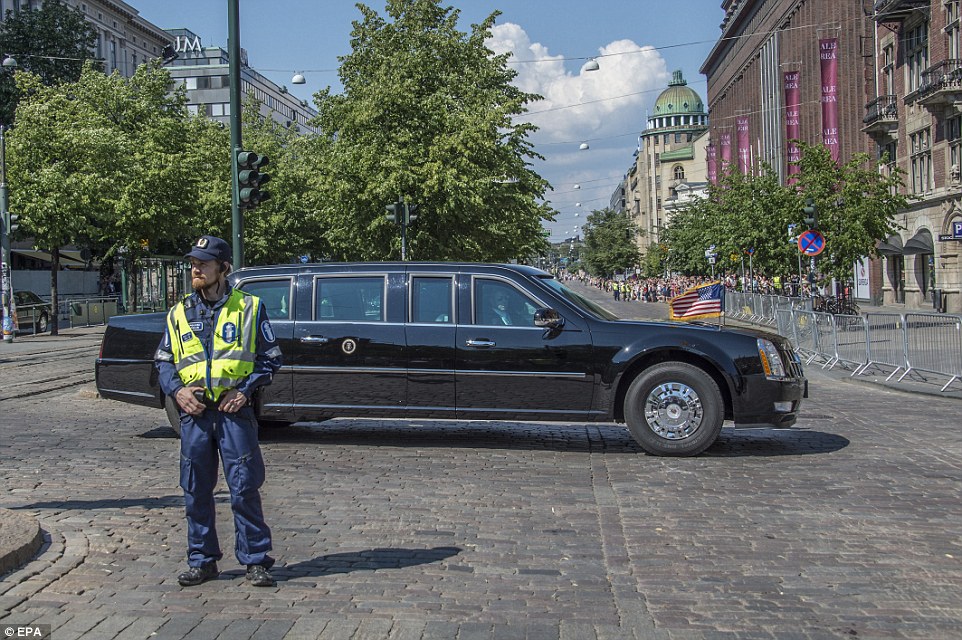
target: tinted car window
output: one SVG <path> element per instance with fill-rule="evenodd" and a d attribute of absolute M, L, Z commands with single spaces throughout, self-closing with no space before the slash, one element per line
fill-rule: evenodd
<path fill-rule="evenodd" d="M 37 304 L 48 304 L 33 292 L 29 291 L 19 291 L 14 293 L 14 297 L 15 303 L 19 306 Z"/>
<path fill-rule="evenodd" d="M 384 277 L 352 277 L 318 278 L 316 282 L 314 320 L 329 321 L 377 322 L 384 320 Z"/>
<path fill-rule="evenodd" d="M 277 280 L 257 280 L 244 283 L 238 288 L 259 298 L 265 306 L 269 318 L 273 320 L 290 320 L 291 306 L 290 302 L 291 290 L 291 284 L 290 279 L 281 279 Z"/>
<path fill-rule="evenodd" d="M 534 326 L 534 313 L 539 308 L 537 303 L 509 283 L 500 280 L 486 279 L 475 279 L 474 284 L 474 323 L 483 325 L 504 326 Z"/>
<path fill-rule="evenodd" d="M 430 323 L 449 324 L 453 322 L 452 307 L 452 278 L 426 277 L 412 277 L 411 292 L 411 321 L 415 323 Z"/>

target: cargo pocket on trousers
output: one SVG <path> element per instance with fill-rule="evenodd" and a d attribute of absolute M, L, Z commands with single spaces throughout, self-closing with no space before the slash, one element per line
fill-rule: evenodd
<path fill-rule="evenodd" d="M 196 473 L 194 469 L 192 461 L 188 458 L 181 456 L 180 461 L 180 487 L 186 492 L 193 492 L 196 486 Z"/>
<path fill-rule="evenodd" d="M 256 491 L 262 486 L 265 480 L 265 472 L 263 460 L 260 451 L 258 450 L 241 456 L 235 463 L 231 471 L 231 476 L 230 483 L 234 490 L 242 494 L 251 491 Z"/>

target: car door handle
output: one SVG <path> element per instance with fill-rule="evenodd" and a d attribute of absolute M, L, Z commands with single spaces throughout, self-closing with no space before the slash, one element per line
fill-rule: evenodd
<path fill-rule="evenodd" d="M 330 340 L 329 338 L 322 336 L 305 336 L 300 338 L 300 342 L 304 343 L 319 344 L 327 344 Z"/>
<path fill-rule="evenodd" d="M 496 342 L 490 340 L 484 339 L 468 339 L 465 344 L 469 347 L 486 348 L 492 347 L 496 346 Z"/>

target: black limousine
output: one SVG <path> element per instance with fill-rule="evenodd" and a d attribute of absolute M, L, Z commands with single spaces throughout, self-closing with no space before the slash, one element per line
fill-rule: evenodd
<path fill-rule="evenodd" d="M 726 419 L 736 427 L 793 426 L 807 388 L 799 360 L 784 337 L 760 331 L 703 324 L 624 321 L 561 284 L 551 274 L 528 266 L 463 263 L 388 262 L 270 266 L 241 269 L 231 275 L 231 283 L 264 301 L 284 356 L 284 367 L 256 401 L 255 409 L 262 427 L 342 417 L 439 418 L 443 419 L 625 423 L 643 450 L 656 455 L 696 455 L 715 442 Z M 152 360 L 165 323 L 165 313 L 110 318 L 96 366 L 96 384 L 101 397 L 166 409 L 172 425 L 179 433 L 179 417 L 173 400 L 162 397 Z"/>

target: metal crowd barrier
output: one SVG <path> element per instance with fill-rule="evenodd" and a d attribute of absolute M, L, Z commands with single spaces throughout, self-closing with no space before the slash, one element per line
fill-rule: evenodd
<path fill-rule="evenodd" d="M 828 370 L 837 366 L 852 370 L 852 376 L 859 376 L 873 370 L 887 375 L 886 382 L 898 375 L 897 383 L 910 376 L 926 379 L 923 374 L 947 376 L 948 380 L 940 390 L 944 392 L 956 381 L 962 382 L 962 315 L 911 313 L 904 314 L 870 313 L 859 315 L 837 315 L 812 311 L 811 300 L 737 292 L 726 292 L 726 316 L 756 324 L 770 325 L 787 338 L 807 364 L 817 363 Z"/>

